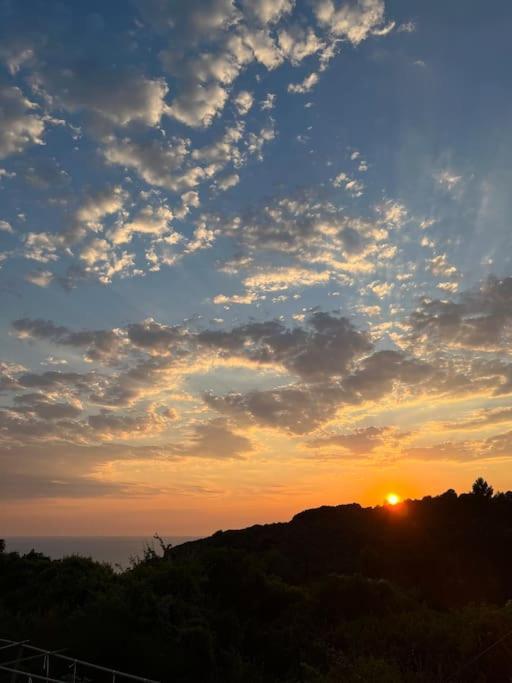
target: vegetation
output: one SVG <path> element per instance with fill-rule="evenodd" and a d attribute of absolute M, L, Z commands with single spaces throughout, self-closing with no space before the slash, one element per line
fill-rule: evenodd
<path fill-rule="evenodd" d="M 20 557 L 0 544 L 0 624 L 4 637 L 27 639 L 46 648 L 64 649 L 76 656 L 164 681 L 183 682 L 384 683 L 510 680 L 512 671 L 512 536 L 512 492 L 495 494 L 484 480 L 476 480 L 472 493 L 457 496 L 454 491 L 393 507 L 362 508 L 357 504 L 309 510 L 296 515 L 290 523 L 258 526 L 239 531 L 218 532 L 209 538 L 174 548 L 162 544 L 162 556 L 150 550 L 128 570 L 118 574 L 108 566 L 78 556 L 54 561 L 35 552 Z"/>

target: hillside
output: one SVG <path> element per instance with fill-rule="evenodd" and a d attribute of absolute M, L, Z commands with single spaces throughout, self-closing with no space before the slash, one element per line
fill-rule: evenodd
<path fill-rule="evenodd" d="M 172 549 L 163 547 L 164 557 L 150 550 L 128 570 L 118 575 L 108 567 L 80 557 L 54 561 L 34 553 L 21 557 L 6 550 L 0 554 L 0 621 L 4 637 L 28 638 L 48 648 L 67 648 L 72 654 L 164 681 L 295 682 L 508 681 L 512 672 L 512 555 L 512 493 L 492 495 L 491 489 L 480 486 L 473 493 L 457 496 L 453 491 L 392 507 L 362 508 L 356 504 L 302 511 L 288 523 L 257 526 L 238 531 L 228 531 Z"/>

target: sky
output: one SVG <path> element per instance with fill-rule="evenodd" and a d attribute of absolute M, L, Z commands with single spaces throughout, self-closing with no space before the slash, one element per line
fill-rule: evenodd
<path fill-rule="evenodd" d="M 303 508 L 356 501 L 368 505 L 380 504 L 390 489 L 407 498 L 469 488 L 476 476 L 485 475 L 498 490 L 512 489 L 512 266 L 511 262 L 512 100 L 509 30 L 512 8 L 508 2 L 379 0 L 142 0 L 95 2 L 0 0 L 0 511 L 3 535 L 210 533 L 216 530 L 287 519 Z"/>

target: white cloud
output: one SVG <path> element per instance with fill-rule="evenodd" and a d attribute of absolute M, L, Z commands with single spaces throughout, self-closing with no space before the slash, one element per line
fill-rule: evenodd
<path fill-rule="evenodd" d="M 2 220 L 0 220 L 0 231 L 6 232 L 11 234 L 14 232 L 11 225 L 8 221 Z"/>
<path fill-rule="evenodd" d="M 122 71 L 110 65 L 87 66 L 86 64 L 80 67 L 43 70 L 33 75 L 33 85 L 46 94 L 49 100 L 72 112 L 81 111 L 88 111 L 115 125 L 124 126 L 133 122 L 139 122 L 152 126 L 157 125 L 168 110 L 166 100 L 169 89 L 163 78 L 151 79 L 130 70 Z"/>
<path fill-rule="evenodd" d="M 385 9 L 383 0 L 358 0 L 352 3 L 340 3 L 333 0 L 314 0 L 314 10 L 319 23 L 327 28 L 336 36 L 345 38 L 356 45 L 363 41 L 375 29 L 383 22 Z"/>
<path fill-rule="evenodd" d="M 330 279 L 331 275 L 329 271 L 315 271 L 307 269 L 295 267 L 284 267 L 280 268 L 267 269 L 245 278 L 244 283 L 245 287 L 250 290 L 256 290 L 270 292 L 285 290 L 297 287 L 305 287 L 327 283 Z"/>
<path fill-rule="evenodd" d="M 263 111 L 268 110 L 272 110 L 275 106 L 276 95 L 272 93 L 267 93 L 267 94 L 264 99 L 260 102 L 260 107 Z"/>
<path fill-rule="evenodd" d="M 303 59 L 316 53 L 325 48 L 325 43 L 317 37 L 314 31 L 310 26 L 306 30 L 297 24 L 296 24 L 281 30 L 278 35 L 278 43 L 282 52 L 289 61 L 295 65 L 300 63 Z"/>
<path fill-rule="evenodd" d="M 301 83 L 293 84 L 288 84 L 288 92 L 296 94 L 304 94 L 309 91 L 316 86 L 319 80 L 318 73 L 313 72 L 305 77 Z"/>
<path fill-rule="evenodd" d="M 108 234 L 109 239 L 116 245 L 128 243 L 132 240 L 135 235 L 149 235 L 153 237 L 159 237 L 164 235 L 169 232 L 171 228 L 170 224 L 173 218 L 173 214 L 167 207 L 163 206 L 158 207 L 146 206 L 130 221 L 118 224 Z"/>
<path fill-rule="evenodd" d="M 192 127 L 206 127 L 210 125 L 215 117 L 222 111 L 227 100 L 228 94 L 227 90 L 217 83 L 212 83 L 205 85 L 199 83 L 185 88 L 173 101 L 168 110 L 169 114 L 182 123 Z"/>
<path fill-rule="evenodd" d="M 438 173 L 434 176 L 437 181 L 446 191 L 450 192 L 456 188 L 460 183 L 462 179 L 462 175 L 457 175 L 449 170 L 445 170 Z"/>
<path fill-rule="evenodd" d="M 105 216 L 116 213 L 122 209 L 125 197 L 121 187 L 117 186 L 112 188 L 108 188 L 92 194 L 88 196 L 77 210 L 75 214 L 75 218 L 79 223 L 84 224 L 91 230 L 96 232 L 100 230 L 102 226 L 101 221 Z"/>
<path fill-rule="evenodd" d="M 27 99 L 19 88 L 10 86 L 0 85 L 0 158 L 4 158 L 10 155 L 24 151 L 26 147 L 36 144 L 43 144 L 43 136 L 45 125 L 43 117 L 36 113 L 38 106 Z"/>
<path fill-rule="evenodd" d="M 237 173 L 233 173 L 219 178 L 216 182 L 216 187 L 222 191 L 225 191 L 235 186 L 239 183 L 240 179 L 239 175 Z"/>
<path fill-rule="evenodd" d="M 214 304 L 218 304 L 227 305 L 234 304 L 249 305 L 254 303 L 261 299 L 262 297 L 252 292 L 239 295 L 236 294 L 228 296 L 221 294 L 215 296 L 212 300 Z"/>
<path fill-rule="evenodd" d="M 389 296 L 394 287 L 394 283 L 375 281 L 368 285 L 368 290 L 380 298 L 383 298 Z"/>
<path fill-rule="evenodd" d="M 174 137 L 169 139 L 163 139 L 138 140 L 130 138 L 119 139 L 111 138 L 103 150 L 106 160 L 110 163 L 134 169 L 143 180 L 149 184 L 159 186 L 177 192 L 194 188 L 204 177 L 204 170 L 194 165 L 187 165 L 190 141 L 182 138 Z"/>
<path fill-rule="evenodd" d="M 81 260 L 85 265 L 86 272 L 97 278 L 101 283 L 106 284 L 110 283 L 115 275 L 124 277 L 133 272 L 135 256 L 127 252 L 122 252 L 118 253 L 106 239 L 94 238 L 87 244 L 82 249 L 79 256 Z"/>
<path fill-rule="evenodd" d="M 400 32 L 411 33 L 416 31 L 416 25 L 414 21 L 409 21 L 403 23 L 398 26 L 397 31 L 398 32 Z"/>
<path fill-rule="evenodd" d="M 243 7 L 245 12 L 251 15 L 264 25 L 275 23 L 279 21 L 283 16 L 291 12 L 295 4 L 295 0 L 243 0 Z"/>
<path fill-rule="evenodd" d="M 364 183 L 347 175 L 345 172 L 341 172 L 336 176 L 332 182 L 334 187 L 342 187 L 354 197 L 358 197 L 362 196 L 364 188 Z"/>
<path fill-rule="evenodd" d="M 243 116 L 248 113 L 252 106 L 254 101 L 253 95 L 247 91 L 240 91 L 234 99 L 233 101 L 237 109 L 239 114 Z"/>
<path fill-rule="evenodd" d="M 52 272 L 48 271 L 34 271 L 26 274 L 25 276 L 25 280 L 30 283 L 38 286 L 43 288 L 48 286 L 52 281 L 54 277 Z"/>

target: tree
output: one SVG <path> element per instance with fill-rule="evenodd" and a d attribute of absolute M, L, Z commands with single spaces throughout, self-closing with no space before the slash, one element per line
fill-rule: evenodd
<path fill-rule="evenodd" d="M 473 484 L 472 489 L 473 495 L 485 498 L 491 498 L 494 492 L 493 487 L 488 484 L 486 480 L 481 477 L 478 477 Z"/>

